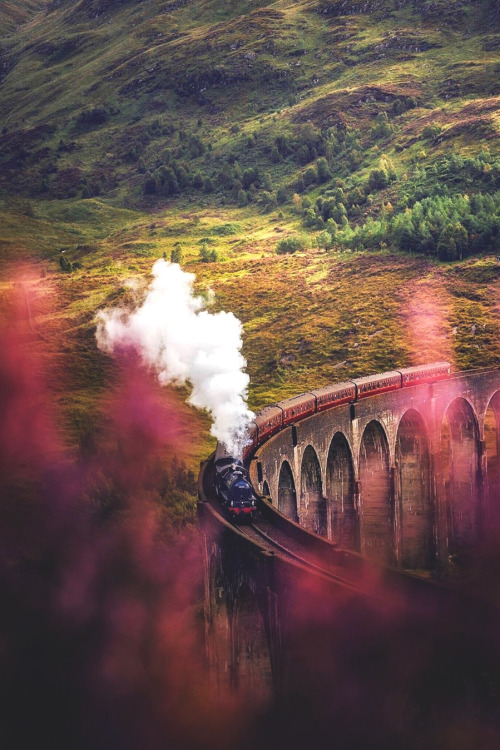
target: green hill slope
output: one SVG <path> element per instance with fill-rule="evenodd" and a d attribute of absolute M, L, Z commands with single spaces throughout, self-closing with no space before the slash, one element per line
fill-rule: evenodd
<path fill-rule="evenodd" d="M 397 171 L 412 171 L 414 161 L 433 164 L 441 153 L 497 146 L 500 44 L 497 9 L 489 2 L 420 3 L 406 2 L 279 2 L 269 6 L 242 3 L 82 0 L 76 3 L 57 0 L 4 40 L 1 129 L 2 177 L 13 191 L 52 198 L 83 196 L 95 191 L 136 202 L 141 201 L 148 171 L 157 180 L 156 191 L 167 195 L 186 193 L 195 200 L 203 185 L 230 202 L 237 184 L 268 194 L 262 173 L 270 172 L 272 188 L 291 191 L 312 179 L 306 168 L 325 155 L 332 173 L 355 184 L 362 181 L 365 169 L 378 165 L 379 151 L 390 155 Z M 236 159 L 241 170 L 252 164 L 261 174 L 250 182 L 232 168 Z M 351 138 L 346 147 L 330 134 L 332 127 Z M 173 166 L 173 178 L 163 173 Z"/>
<path fill-rule="evenodd" d="M 128 280 L 148 274 L 153 258 L 181 253 L 184 265 L 217 292 L 217 305 L 234 310 L 244 321 L 253 405 L 342 377 L 445 356 L 461 367 L 498 364 L 500 216 L 500 9 L 495 1 L 315 0 L 266 2 L 198 0 L 78 0 L 29 1 L 2 5 L 0 19 L 4 35 L 0 40 L 0 138 L 1 264 L 25 258 L 38 261 L 56 299 L 50 325 L 66 337 L 70 365 L 88 373 L 100 358 L 91 345 L 95 309 L 120 300 L 133 303 Z M 80 393 L 79 415 L 87 411 L 99 379 L 81 378 L 71 387 Z M 62 248 L 69 263 L 60 265 Z"/>

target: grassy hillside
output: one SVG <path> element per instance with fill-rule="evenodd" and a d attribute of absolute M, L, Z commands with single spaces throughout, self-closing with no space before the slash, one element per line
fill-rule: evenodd
<path fill-rule="evenodd" d="M 34 326 L 52 336 L 59 359 L 53 380 L 75 439 L 92 430 L 94 407 L 110 367 L 93 342 L 95 310 L 115 303 L 133 304 L 155 258 L 180 253 L 183 266 L 196 274 L 200 290 L 210 286 L 216 293 L 216 307 L 234 311 L 244 323 L 252 407 L 332 380 L 447 356 L 460 368 L 499 364 L 500 222 L 500 13 L 496 1 L 325 0 L 264 2 L 69 0 L 28 0 L 0 8 L 0 193 L 1 293 L 11 288 L 11 262 L 33 263 L 41 280 L 32 287 Z M 37 286 L 50 288 L 51 307 L 36 309 Z M 195 454 L 208 449 L 203 440 Z"/>

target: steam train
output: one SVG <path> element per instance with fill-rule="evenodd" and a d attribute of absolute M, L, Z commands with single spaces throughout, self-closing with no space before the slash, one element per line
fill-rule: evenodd
<path fill-rule="evenodd" d="M 344 404 L 354 404 L 365 398 L 394 390 L 435 382 L 451 376 L 451 365 L 447 362 L 438 362 L 427 365 L 383 373 L 330 385 L 314 391 L 304 393 L 264 408 L 256 415 L 249 432 L 249 441 L 243 452 L 243 460 L 249 457 L 259 444 L 285 427 L 314 414 Z M 222 444 L 218 444 L 214 460 L 216 493 L 222 506 L 232 518 L 240 520 L 254 517 L 257 513 L 257 499 L 252 486 L 247 469 L 242 462 L 229 454 Z"/>
<path fill-rule="evenodd" d="M 216 450 L 214 463 L 215 473 L 215 487 L 219 501 L 230 517 L 241 519 L 255 517 L 257 510 L 257 500 L 247 470 L 242 462 L 230 455 L 226 450 L 223 445 L 219 443 Z"/>
<path fill-rule="evenodd" d="M 451 375 L 451 365 L 447 362 L 437 362 L 430 364 L 383 373 L 330 385 L 314 391 L 307 392 L 266 407 L 257 414 L 249 432 L 249 441 L 242 454 L 245 461 L 259 444 L 285 427 L 316 413 L 344 404 L 354 404 L 364 398 L 381 394 L 390 391 L 438 381 Z"/>

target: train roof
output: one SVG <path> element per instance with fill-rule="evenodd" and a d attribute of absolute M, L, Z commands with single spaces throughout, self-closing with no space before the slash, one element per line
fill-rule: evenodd
<path fill-rule="evenodd" d="M 257 424 L 258 421 L 269 419 L 278 414 L 282 412 L 282 408 L 276 404 L 274 404 L 265 407 L 257 413 L 254 420 Z"/>
<path fill-rule="evenodd" d="M 304 399 L 308 399 L 315 398 L 314 394 L 311 392 L 305 392 L 300 394 L 278 402 L 278 406 L 284 409 L 297 403 L 301 403 Z"/>
<path fill-rule="evenodd" d="M 360 385 L 371 382 L 379 382 L 382 380 L 393 377 L 401 377 L 401 371 L 389 371 L 379 374 L 374 374 L 370 376 L 359 378 L 354 379 L 354 384 Z"/>
<path fill-rule="evenodd" d="M 344 382 L 331 384 L 315 390 L 310 392 L 317 397 L 328 394 L 328 393 L 351 389 L 355 386 L 353 381 L 346 381 Z"/>
<path fill-rule="evenodd" d="M 437 368 L 451 368 L 451 363 L 444 361 L 439 361 L 433 363 L 406 368 L 401 368 L 399 372 L 403 373 L 422 372 L 431 371 Z"/>

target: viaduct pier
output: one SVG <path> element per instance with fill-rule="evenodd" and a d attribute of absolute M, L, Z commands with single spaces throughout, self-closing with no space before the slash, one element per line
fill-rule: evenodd
<path fill-rule="evenodd" d="M 387 695 L 399 687 L 410 649 L 434 654 L 414 668 L 423 672 L 407 689 L 408 722 L 423 720 L 413 715 L 414 707 L 430 716 L 439 708 L 444 694 L 463 684 L 453 711 L 484 712 L 481 702 L 499 676 L 498 635 L 500 619 L 496 603 L 455 591 L 428 580 L 432 569 L 465 557 L 488 537 L 489 530 L 498 526 L 500 430 L 500 369 L 458 373 L 444 380 L 392 391 L 317 413 L 280 431 L 258 447 L 249 458 L 249 470 L 256 493 L 263 497 L 259 516 L 253 523 L 237 525 L 226 519 L 215 496 L 211 461 L 202 464 L 199 480 L 199 515 L 204 545 L 206 634 L 212 677 L 220 689 L 243 690 L 255 701 L 264 703 L 279 695 L 299 700 L 305 690 L 342 697 L 341 679 L 353 680 L 360 695 L 386 684 Z M 365 663 L 359 661 L 359 648 L 364 639 L 374 639 L 374 648 L 381 651 L 381 674 L 375 679 Z M 423 683 L 430 686 L 423 703 L 413 692 Z"/>

